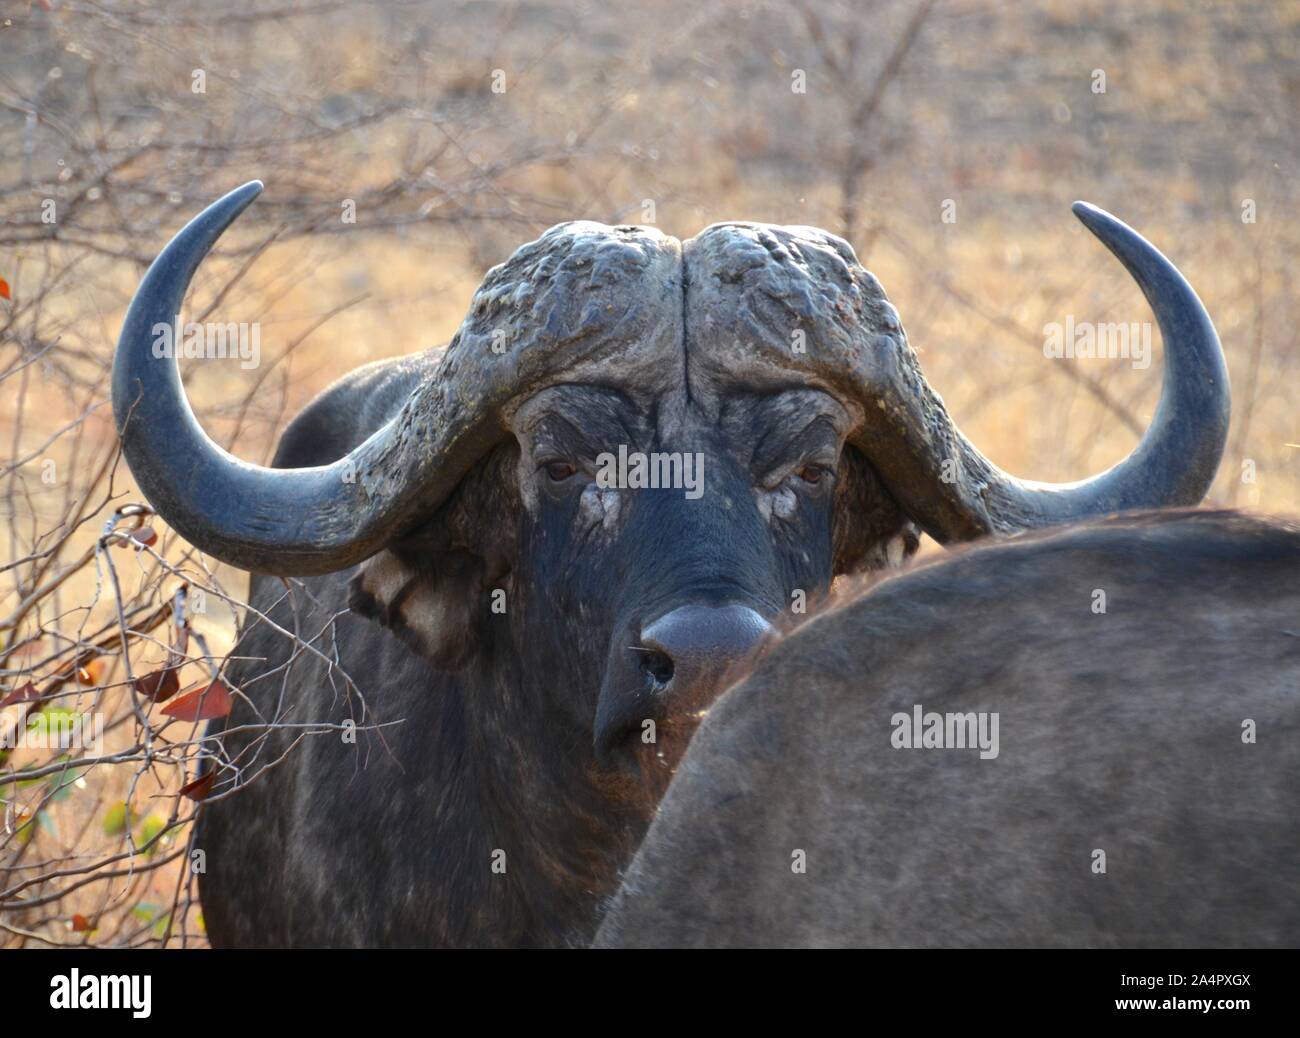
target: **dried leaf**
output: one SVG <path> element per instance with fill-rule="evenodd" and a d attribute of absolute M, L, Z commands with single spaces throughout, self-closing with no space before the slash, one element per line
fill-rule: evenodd
<path fill-rule="evenodd" d="M 71 919 L 70 925 L 73 932 L 88 932 L 91 928 L 89 921 L 85 916 L 79 913 L 74 913 Z"/>
<path fill-rule="evenodd" d="M 130 539 L 143 546 L 152 546 L 157 542 L 158 536 L 155 530 L 149 526 L 143 526 L 130 532 Z"/>
<path fill-rule="evenodd" d="M 159 703 L 167 701 L 179 691 L 179 681 L 177 669 L 173 667 L 166 667 L 136 679 L 135 685 L 138 693 L 143 697 Z"/>
<path fill-rule="evenodd" d="M 216 770 L 209 770 L 208 772 L 187 784 L 180 789 L 180 794 L 196 802 L 204 800 L 210 795 L 215 784 Z"/>
<path fill-rule="evenodd" d="M 164 714 L 181 720 L 196 721 L 205 720 L 227 716 L 231 712 L 233 701 L 222 681 L 218 680 L 206 686 L 198 688 L 186 693 L 163 709 Z"/>
<path fill-rule="evenodd" d="M 29 681 L 11 692 L 0 701 L 0 708 L 24 702 L 39 701 L 40 695 L 33 683 Z"/>

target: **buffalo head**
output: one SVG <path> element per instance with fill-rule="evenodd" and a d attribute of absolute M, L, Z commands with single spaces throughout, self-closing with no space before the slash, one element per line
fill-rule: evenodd
<path fill-rule="evenodd" d="M 964 437 L 924 378 L 893 306 L 845 241 L 815 228 L 725 222 L 683 242 L 648 228 L 574 222 L 553 228 L 490 271 L 447 350 L 429 356 L 403 403 L 373 420 L 327 464 L 312 468 L 264 469 L 233 458 L 204 435 L 186 400 L 175 363 L 151 355 L 152 328 L 178 314 L 191 275 L 217 238 L 262 189 L 252 182 L 216 202 L 181 231 L 150 268 L 127 315 L 113 373 L 115 415 L 127 459 L 142 490 L 164 518 L 191 543 L 224 562 L 256 572 L 304 576 L 353 568 L 351 608 L 389 626 L 440 668 L 485 667 L 490 696 L 493 674 L 513 673 L 585 751 L 608 763 L 642 742 L 650 720 L 669 729 L 704 704 L 727 667 L 761 640 L 776 614 L 825 590 L 836 575 L 897 562 L 915 550 L 920 530 L 945 543 L 1139 507 L 1196 503 L 1208 488 L 1221 455 L 1228 422 L 1228 386 L 1218 339 L 1199 299 L 1171 263 L 1132 229 L 1096 208 L 1076 204 L 1075 214 L 1128 267 L 1155 311 L 1166 347 L 1162 398 L 1153 422 L 1130 457 L 1101 475 L 1066 486 L 1024 482 L 998 469 Z"/>

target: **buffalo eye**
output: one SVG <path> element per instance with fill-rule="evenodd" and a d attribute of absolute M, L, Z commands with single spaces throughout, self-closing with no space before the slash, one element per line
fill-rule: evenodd
<path fill-rule="evenodd" d="M 814 485 L 818 484 L 826 473 L 826 469 L 818 465 L 809 464 L 800 469 L 797 474 L 800 479 L 809 484 Z"/>
<path fill-rule="evenodd" d="M 573 464 L 563 461 L 552 461 L 547 463 L 544 467 L 549 478 L 553 482 L 559 483 L 566 480 L 576 473 L 576 468 Z"/>

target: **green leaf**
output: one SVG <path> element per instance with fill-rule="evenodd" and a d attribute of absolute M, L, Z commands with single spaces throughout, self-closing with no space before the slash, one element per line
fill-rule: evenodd
<path fill-rule="evenodd" d="M 124 801 L 119 801 L 113 805 L 109 807 L 104 816 L 103 825 L 104 834 L 108 836 L 120 835 L 125 832 L 128 824 L 128 807 Z M 129 813 L 132 827 L 138 820 L 138 814 L 132 809 Z"/>
<path fill-rule="evenodd" d="M 19 823 L 15 831 L 20 846 L 25 846 L 30 843 L 37 831 L 37 819 L 34 817 L 30 817 Z"/>
<path fill-rule="evenodd" d="M 62 707 L 47 706 L 38 713 L 33 714 L 30 718 L 28 724 L 28 730 L 48 737 L 52 729 L 57 734 L 72 730 L 73 726 L 80 724 L 81 714 Z"/>
<path fill-rule="evenodd" d="M 143 922 L 152 922 L 162 910 L 161 906 L 148 902 L 141 902 L 132 908 L 132 915 Z"/>
<path fill-rule="evenodd" d="M 132 914 L 143 923 L 151 924 L 151 929 L 154 936 L 161 939 L 166 932 L 170 918 L 170 913 L 161 906 L 146 902 L 141 902 L 132 909 Z"/>
<path fill-rule="evenodd" d="M 49 789 L 48 796 L 52 802 L 60 802 L 71 796 L 77 782 L 87 769 L 70 768 L 58 773 L 49 780 Z M 65 755 L 61 760 L 69 760 Z"/>
<path fill-rule="evenodd" d="M 151 814 L 142 821 L 137 834 L 137 845 L 144 846 L 148 844 L 166 828 L 166 821 L 160 815 Z M 154 855 L 161 844 L 156 844 L 143 852 L 147 855 Z"/>

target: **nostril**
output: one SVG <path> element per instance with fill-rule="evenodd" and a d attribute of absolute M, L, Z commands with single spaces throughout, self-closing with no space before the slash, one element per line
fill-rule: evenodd
<path fill-rule="evenodd" d="M 665 686 L 670 682 L 674 673 L 674 667 L 672 659 L 663 652 L 656 650 L 648 650 L 643 655 L 640 663 L 642 671 L 650 675 L 658 685 Z"/>
<path fill-rule="evenodd" d="M 625 627 L 613 648 L 597 704 L 593 741 L 601 765 L 609 765 L 618 754 L 637 743 L 643 749 L 647 721 L 672 726 L 674 739 L 686 738 L 733 665 L 746 658 L 771 630 L 767 621 L 753 609 L 739 604 L 709 605 L 693 603 L 671 609 L 639 630 Z"/>
<path fill-rule="evenodd" d="M 642 672 L 652 675 L 659 690 L 666 690 L 671 680 L 674 695 L 707 693 L 730 665 L 746 657 L 770 630 L 767 620 L 749 607 L 734 603 L 720 606 L 693 604 L 678 607 L 653 621 L 640 632 L 639 643 L 643 655 L 639 662 Z"/>

